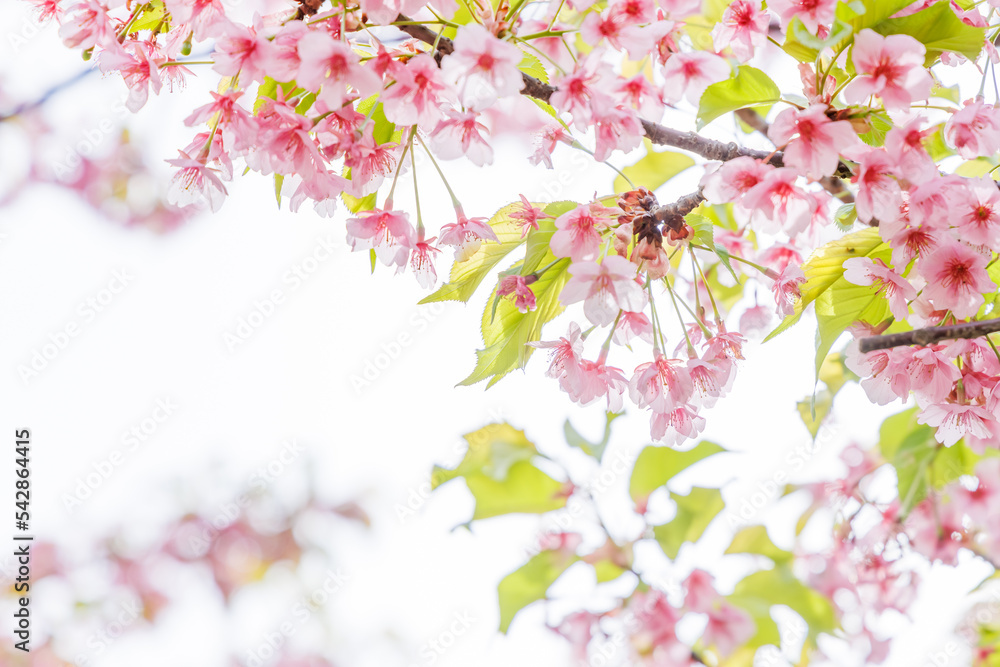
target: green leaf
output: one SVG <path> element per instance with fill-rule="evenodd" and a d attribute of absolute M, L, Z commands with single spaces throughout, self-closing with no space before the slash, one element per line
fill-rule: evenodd
<path fill-rule="evenodd" d="M 834 609 L 830 600 L 795 577 L 789 564 L 779 564 L 774 569 L 757 571 L 747 576 L 737 584 L 732 595 L 727 598 L 729 602 L 746 610 L 757 624 L 757 634 L 750 642 L 750 646 L 756 647 L 771 644 L 780 646 L 780 636 L 777 625 L 770 616 L 771 608 L 776 605 L 786 605 L 799 615 L 809 627 L 803 653 L 816 646 L 816 638 L 820 632 L 832 633 L 838 626 Z"/>
<path fill-rule="evenodd" d="M 463 436 L 468 444 L 466 454 L 456 468 L 450 470 L 435 466 L 432 476 L 432 489 L 457 477 L 466 477 L 471 474 L 483 474 L 497 481 L 504 481 L 513 464 L 520 461 L 529 461 L 539 454 L 536 447 L 523 432 L 504 422 L 490 424 Z"/>
<path fill-rule="evenodd" d="M 778 564 L 791 562 L 794 558 L 794 554 L 776 546 L 769 537 L 764 525 L 753 525 L 742 529 L 734 537 L 730 545 L 724 553 L 729 554 L 755 554 L 765 556 Z"/>
<path fill-rule="evenodd" d="M 712 221 L 704 216 L 692 213 L 685 216 L 685 220 L 692 228 L 694 232 L 693 242 L 715 249 L 714 238 L 714 225 Z"/>
<path fill-rule="evenodd" d="M 373 192 L 360 199 L 354 197 L 342 191 L 341 197 L 349 211 L 356 214 L 365 211 L 371 211 L 376 207 L 377 197 L 377 192 Z"/>
<path fill-rule="evenodd" d="M 577 202 L 567 201 L 552 202 L 543 208 L 543 213 L 552 217 L 539 220 L 539 227 L 530 231 L 527 237 L 525 259 L 522 268 L 522 275 L 532 273 L 542 267 L 542 262 L 549 254 L 549 247 L 552 235 L 556 232 L 555 219 L 578 206 Z"/>
<path fill-rule="evenodd" d="M 564 424 L 564 434 L 568 445 L 580 449 L 590 456 L 600 461 L 610 439 L 612 422 L 625 413 L 606 412 L 606 420 L 602 440 L 596 443 L 592 443 L 577 432 L 568 418 Z"/>
<path fill-rule="evenodd" d="M 532 462 L 539 454 L 534 444 L 520 431 L 505 423 L 495 423 L 464 436 L 469 445 L 466 455 L 456 468 L 450 469 L 434 466 L 431 478 L 432 489 L 456 478 L 463 477 L 476 502 L 473 520 L 477 520 L 510 513 L 542 513 L 565 507 L 564 485 L 537 468 Z"/>
<path fill-rule="evenodd" d="M 849 39 L 852 33 L 852 27 L 842 20 L 835 20 L 833 29 L 827 39 L 821 39 L 809 32 L 802 22 L 798 17 L 794 17 L 786 30 L 786 39 L 781 48 L 787 53 L 800 62 L 811 63 L 815 62 L 817 53 L 827 48 L 833 47 L 845 40 Z"/>
<path fill-rule="evenodd" d="M 514 513 L 540 514 L 565 507 L 564 483 L 554 479 L 529 462 L 521 461 L 512 465 L 506 479 L 500 482 L 485 475 L 473 475 L 466 477 L 467 486 L 477 502 L 472 520 L 476 520 Z"/>
<path fill-rule="evenodd" d="M 870 146 L 879 147 L 884 145 L 886 135 L 894 126 L 889 117 L 885 114 L 876 112 L 872 112 L 864 116 L 864 120 L 868 123 L 870 129 L 866 132 L 862 133 L 858 135 L 861 140 Z"/>
<path fill-rule="evenodd" d="M 766 342 L 785 331 L 798 322 L 806 307 L 824 293 L 835 283 L 842 278 L 844 272 L 843 263 L 849 258 L 869 256 L 877 249 L 881 250 L 888 246 L 883 244 L 877 228 L 870 227 L 846 235 L 817 249 L 806 261 L 802 267 L 806 280 L 800 287 L 801 297 L 795 305 L 794 312 L 786 317 L 762 342 Z"/>
<path fill-rule="evenodd" d="M 509 216 L 523 207 L 521 202 L 506 205 L 495 213 L 488 223 L 497 235 L 500 243 L 484 242 L 472 256 L 461 262 L 455 261 L 450 272 L 449 281 L 419 302 L 421 304 L 443 301 L 456 301 L 467 302 L 482 282 L 500 261 L 524 242 L 519 223 Z"/>
<path fill-rule="evenodd" d="M 532 54 L 522 51 L 522 59 L 519 65 L 519 70 L 545 83 L 549 82 L 547 71 L 540 60 Z"/>
<path fill-rule="evenodd" d="M 509 372 L 525 366 L 534 349 L 527 342 L 540 340 L 543 325 L 565 310 L 558 297 L 570 276 L 567 270 L 570 263 L 569 258 L 557 260 L 549 250 L 542 260 L 544 267 L 554 262 L 531 287 L 536 297 L 536 309 L 522 314 L 508 298 L 501 301 L 494 317 L 489 301 L 483 314 L 482 331 L 485 348 L 476 351 L 477 363 L 472 373 L 458 384 L 471 385 L 491 377 L 487 388 L 492 386 Z M 519 270 L 524 263 L 517 263 L 513 268 Z"/>
<path fill-rule="evenodd" d="M 280 210 L 281 202 L 281 190 L 284 178 L 283 174 L 274 173 L 274 190 L 277 206 Z"/>
<path fill-rule="evenodd" d="M 597 583 L 603 583 L 614 580 L 627 571 L 610 560 L 604 559 L 593 563 Z"/>
<path fill-rule="evenodd" d="M 859 286 L 842 279 L 837 281 L 831 289 L 821 294 L 816 303 L 816 312 L 818 324 L 816 343 L 815 371 L 818 379 L 819 370 L 832 346 L 847 327 L 856 322 L 863 322 L 874 325 L 886 319 L 890 314 L 888 300 L 881 294 L 875 293 L 877 286 Z"/>
<path fill-rule="evenodd" d="M 691 449 L 682 451 L 668 447 L 649 445 L 641 451 L 633 467 L 629 488 L 629 493 L 634 503 L 639 506 L 644 506 L 650 494 L 655 490 L 665 485 L 671 479 L 690 466 L 714 454 L 726 451 L 723 447 L 709 441 L 702 441 Z"/>
<path fill-rule="evenodd" d="M 975 466 L 982 458 L 961 441 L 950 447 L 945 447 L 935 440 L 935 428 L 917 423 L 919 408 L 915 407 L 885 419 L 879 430 L 879 452 L 895 468 L 902 515 L 904 516 L 927 495 L 930 481 L 939 489 L 962 476 L 973 474 Z"/>
<path fill-rule="evenodd" d="M 568 567 L 579 559 L 575 557 L 568 557 L 559 551 L 549 550 L 535 555 L 525 565 L 503 578 L 498 587 L 498 593 L 500 613 L 500 632 L 506 633 L 515 615 L 528 604 L 545 598 L 548 589 Z"/>
<path fill-rule="evenodd" d="M 850 232 L 853 228 L 854 224 L 857 219 L 857 214 L 854 202 L 842 205 L 835 211 L 834 222 L 841 231 L 846 232 Z"/>
<path fill-rule="evenodd" d="M 970 60 L 975 60 L 982 49 L 985 37 L 985 28 L 978 28 L 966 24 L 952 11 L 949 0 L 943 0 L 913 14 L 897 18 L 888 18 L 874 27 L 875 31 L 883 35 L 904 34 L 912 36 L 926 47 L 925 66 L 929 67 L 946 51 L 962 54 Z"/>
<path fill-rule="evenodd" d="M 813 397 L 809 397 L 797 402 L 796 407 L 807 429 L 815 441 L 818 434 L 819 428 L 832 409 L 833 397 L 829 391 L 824 390 L 819 392 Z"/>
<path fill-rule="evenodd" d="M 652 150 L 647 139 L 646 154 L 634 164 L 623 168 L 622 172 L 638 186 L 646 186 L 650 191 L 654 191 L 672 178 L 695 164 L 695 160 L 689 156 L 669 151 L 659 152 Z M 624 178 L 619 175 L 614 180 L 613 188 L 616 193 L 626 192 L 632 189 Z"/>
<path fill-rule="evenodd" d="M 854 35 L 866 28 L 872 28 L 908 5 L 912 4 L 911 0 L 856 0 L 850 3 L 843 2 L 837 3 L 833 33 L 838 39 L 824 40 L 823 44 L 835 53 L 847 47 Z M 814 44 L 793 28 L 786 39 L 785 51 L 801 62 L 814 62 L 819 51 Z M 849 67 L 853 73 L 853 63 L 849 62 Z"/>
<path fill-rule="evenodd" d="M 774 103 L 780 100 L 780 90 L 770 77 L 760 70 L 746 65 L 740 65 L 732 78 L 708 86 L 700 100 L 697 118 L 697 129 L 700 130 L 711 121 L 726 113 L 747 107 Z"/>
<path fill-rule="evenodd" d="M 170 24 L 163 19 L 166 13 L 164 3 L 160 0 L 153 0 L 146 5 L 141 15 L 133 22 L 129 28 L 129 32 L 132 33 L 142 30 L 153 30 L 163 22 L 164 27 Z"/>
<path fill-rule="evenodd" d="M 693 487 L 688 495 L 682 496 L 671 492 L 671 497 L 677 505 L 677 515 L 668 523 L 654 527 L 654 536 L 666 555 L 671 559 L 676 559 L 681 546 L 687 542 L 697 542 L 707 527 L 725 505 L 719 489 Z"/>

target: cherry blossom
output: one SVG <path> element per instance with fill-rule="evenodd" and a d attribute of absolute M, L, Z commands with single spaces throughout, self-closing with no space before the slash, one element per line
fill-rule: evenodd
<path fill-rule="evenodd" d="M 857 285 L 868 285 L 877 284 L 879 292 L 883 292 L 889 301 L 890 311 L 897 320 L 905 321 L 909 313 L 908 301 L 915 299 L 917 295 L 917 291 L 907 280 L 885 265 L 883 261 L 866 257 L 858 257 L 849 259 L 844 262 L 844 277 L 847 281 Z"/>
<path fill-rule="evenodd" d="M 827 109 L 826 105 L 815 104 L 802 111 L 787 109 L 778 114 L 770 126 L 769 135 L 776 145 L 785 145 L 784 156 L 784 163 L 806 177 L 816 180 L 832 174 L 838 167 L 838 154 L 858 143 L 857 136 L 848 121 L 831 121 L 826 114 Z"/>
<path fill-rule="evenodd" d="M 489 106 L 498 98 L 517 94 L 523 84 L 518 66 L 523 56 L 516 46 L 499 40 L 480 25 L 474 24 L 460 27 L 454 43 L 455 52 L 441 63 L 443 77 L 456 87 L 461 102 L 466 108 L 479 110 Z"/>
<path fill-rule="evenodd" d="M 984 302 L 983 293 L 995 291 L 997 287 L 989 277 L 985 269 L 987 258 L 964 244 L 957 242 L 947 242 L 941 244 L 936 250 L 920 260 L 919 267 L 921 273 L 929 282 L 923 293 L 937 308 L 950 310 L 959 318 L 968 318 L 973 316 Z"/>
<path fill-rule="evenodd" d="M 616 255 L 609 255 L 599 264 L 592 262 L 576 262 L 569 267 L 569 273 L 573 276 L 560 293 L 560 300 L 567 305 L 584 300 L 584 311 L 587 317 L 593 324 L 604 326 L 612 323 L 620 310 L 640 312 L 646 307 L 646 294 L 642 288 L 635 280 L 635 266 L 623 257 Z"/>
<path fill-rule="evenodd" d="M 885 38 L 867 27 L 856 35 L 851 54 L 858 76 L 843 89 L 844 99 L 850 104 L 862 103 L 871 95 L 879 96 L 887 110 L 907 110 L 914 101 L 925 99 L 930 95 L 932 80 L 930 75 L 923 67 L 926 48 L 910 35 L 890 35 Z"/>

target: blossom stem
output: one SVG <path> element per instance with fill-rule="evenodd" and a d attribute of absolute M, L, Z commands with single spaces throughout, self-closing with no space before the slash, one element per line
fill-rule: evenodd
<path fill-rule="evenodd" d="M 451 198 L 453 205 L 457 208 L 462 207 L 460 202 L 452 190 L 443 172 L 434 158 L 431 152 L 419 135 L 415 135 L 417 140 L 421 144 L 440 177 Z"/>
<path fill-rule="evenodd" d="M 624 311 L 620 309 L 614 321 L 610 331 L 600 350 L 599 363 L 603 364 L 607 356 L 613 336 L 616 330 L 622 314 Z"/>
<path fill-rule="evenodd" d="M 653 329 L 653 347 L 654 357 L 661 349 L 661 341 L 665 349 L 666 346 L 663 340 L 662 328 L 660 325 L 654 297 L 653 295 L 651 279 L 647 275 L 646 288 L 648 293 L 651 312 L 651 322 Z"/>
<path fill-rule="evenodd" d="M 769 269 L 737 255 L 729 255 L 730 259 L 735 260 L 748 265 L 756 269 L 770 278 L 773 279 L 777 278 L 777 274 L 771 269 Z M 702 245 L 691 243 L 691 247 L 696 248 L 710 252 L 714 252 L 712 249 Z"/>
<path fill-rule="evenodd" d="M 560 2 L 548 25 L 547 31 L 551 31 L 556 22 L 561 11 L 565 3 L 565 0 L 560 0 Z"/>
<path fill-rule="evenodd" d="M 700 275 L 708 293 L 711 303 L 713 307 L 714 317 L 717 325 L 721 328 L 722 323 L 719 311 L 711 289 L 708 285 L 706 276 L 702 268 L 698 262 L 693 251 L 690 255 L 692 259 L 692 262 Z"/>
<path fill-rule="evenodd" d="M 403 148 L 390 188 L 389 192 L 386 198 L 387 201 L 392 201 L 398 178 L 402 170 L 404 161 L 408 150 L 411 148 L 413 135 L 411 131 L 410 139 Z"/>
<path fill-rule="evenodd" d="M 418 233 L 423 231 L 424 227 L 422 220 L 419 198 L 419 192 L 417 180 L 417 171 L 415 167 L 411 169 L 413 177 L 414 194 Z M 412 145 L 413 134 L 416 132 L 415 126 L 411 133 L 410 144 Z M 412 160 L 412 151 L 411 153 L 411 162 Z"/>
<path fill-rule="evenodd" d="M 689 356 L 694 357 L 696 353 L 685 324 L 673 290 L 670 285 L 668 280 L 664 279 L 665 286 L 672 301 L 680 324 L 686 340 Z"/>

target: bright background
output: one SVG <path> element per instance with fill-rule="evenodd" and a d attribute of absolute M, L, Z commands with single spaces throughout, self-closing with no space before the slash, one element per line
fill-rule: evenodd
<path fill-rule="evenodd" d="M 0 212 L 0 433 L 32 429 L 33 524 L 37 533 L 83 554 L 97 537 L 113 533 L 138 541 L 182 508 L 218 508 L 239 495 L 255 472 L 275 459 L 291 439 L 306 449 L 273 484 L 292 494 L 311 476 L 320 496 L 332 502 L 358 501 L 373 518 L 371 531 L 347 528 L 330 537 L 335 564 L 351 578 L 324 610 L 325 635 L 313 627 L 299 634 L 304 646 L 324 643 L 333 662 L 357 667 L 431 664 L 421 650 L 463 613 L 473 620 L 469 629 L 433 665 L 569 665 L 569 649 L 545 627 L 542 607 L 521 613 L 507 638 L 497 634 L 496 583 L 522 563 L 539 530 L 553 527 L 533 517 L 501 518 L 454 530 L 472 514 L 471 497 L 458 481 L 425 498 L 431 465 L 455 465 L 463 453 L 461 435 L 500 418 L 524 429 L 545 453 L 566 454 L 561 425 L 568 416 L 585 435 L 597 436 L 604 422 L 600 407 L 578 408 L 544 375 L 544 354 L 494 387 L 454 387 L 472 369 L 486 287 L 468 304 L 414 305 L 425 294 L 409 274 L 396 276 L 380 264 L 370 276 L 367 253 L 352 254 L 344 244 L 343 208 L 333 220 L 276 208 L 270 180 L 251 173 L 227 185 L 231 195 L 219 215 L 200 215 L 170 234 L 116 225 L 61 188 L 32 187 Z M 690 473 L 691 482 L 733 480 L 724 493 L 734 507 L 782 470 L 803 481 L 837 474 L 836 455 L 849 439 L 870 446 L 884 412 L 871 405 L 855 385 L 843 390 L 820 448 L 801 471 L 790 470 L 787 457 L 810 442 L 794 404 L 812 391 L 813 329 L 808 321 L 768 345 L 750 344 L 732 393 L 709 414 L 705 436 L 740 454 Z M 230 647 L 242 656 L 279 623 L 295 594 L 277 574 L 270 581 L 269 598 L 238 619 L 223 618 L 221 602 L 199 592 L 197 581 L 177 583 L 181 610 L 111 646 L 95 664 L 221 666 Z M 121 80 L 95 73 L 50 99 L 45 114 L 59 133 L 44 149 L 57 160 L 87 141 L 101 151 L 111 142 L 101 122 L 126 123 L 164 186 L 171 172 L 165 162 L 195 134 L 180 121 L 208 98 L 204 81 L 192 79 L 186 91 L 153 99 L 137 116 L 124 118 L 113 110 L 126 94 Z M 469 214 L 487 216 L 522 193 L 535 201 L 588 197 L 608 191 L 614 174 L 602 165 L 585 164 L 561 147 L 554 172 L 526 164 L 524 146 L 498 141 L 495 167 L 475 170 L 462 163 L 446 164 L 446 173 Z M 3 0 L 0 11 L 0 110 L 37 95 L 87 67 L 59 42 L 52 25 L 31 36 L 26 4 Z M 916 625 L 897 642 L 891 664 L 921 665 L 942 648 L 963 607 L 960 593 L 979 580 L 980 569 L 961 575 L 936 572 L 915 612 Z M 151 416 L 159 399 L 174 403 L 177 409 L 78 506 L 67 508 L 66 497 L 122 444 L 122 434 Z M 35 641 L 56 630 L 67 637 L 66 658 L 80 653 L 87 629 L 73 630 L 66 599 L 44 597 L 42 588 L 33 603 Z M 29 147 L 0 123 L 0 194 L 18 185 Z M 438 177 L 424 167 L 420 174 L 425 218 L 432 229 L 454 217 Z M 720 519 L 702 549 L 686 549 L 666 580 L 713 561 L 732 532 Z M 648 441 L 648 418 L 634 410 L 616 423 L 612 446 L 633 453 Z M 21 379 L 20 368 L 72 322 L 80 329 L 35 378 Z M 284 298 L 247 340 L 232 348 L 225 338 L 277 289 Z M 117 271 L 132 278 L 91 321 L 80 307 L 89 298 L 100 298 Z M 664 203 L 693 190 L 702 171 L 696 167 L 657 192 Z M 731 587 L 742 571 L 728 559 L 717 573 Z M 588 581 L 563 585 L 564 593 L 586 600 Z M 775 519 L 773 536 L 780 545 L 790 545 L 791 533 Z M 548 340 L 565 333 L 566 315 L 545 329 Z M 734 126 L 718 121 L 710 129 L 721 138 L 733 137 Z M 397 200 L 409 207 L 408 178 Z M 636 525 L 620 512 L 624 535 Z M 13 470 L 13 453 L 0 462 L 0 469 Z M 437 268 L 446 277 L 449 257 Z"/>

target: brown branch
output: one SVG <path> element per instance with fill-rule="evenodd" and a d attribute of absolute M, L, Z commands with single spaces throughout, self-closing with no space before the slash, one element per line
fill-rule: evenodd
<path fill-rule="evenodd" d="M 1000 318 L 946 326 L 928 327 L 907 332 L 867 337 L 859 340 L 859 351 L 864 353 L 901 346 L 917 345 L 926 346 L 945 340 L 978 338 L 1000 330 Z"/>
<path fill-rule="evenodd" d="M 695 192 L 684 196 L 680 198 L 675 202 L 671 204 L 661 205 L 652 210 L 650 213 L 657 223 L 663 223 L 669 220 L 674 219 L 682 218 L 700 205 L 705 199 L 701 187 Z"/>
<path fill-rule="evenodd" d="M 641 120 L 645 134 L 652 143 L 679 148 L 699 155 L 707 159 L 724 161 L 744 156 L 766 161 L 778 167 L 783 165 L 781 152 L 773 153 L 742 147 L 734 142 L 722 142 L 706 138 L 694 132 L 683 132 L 646 120 Z M 450 39 L 439 35 L 424 25 L 417 24 L 401 13 L 396 19 L 397 28 L 414 38 L 433 46 L 436 42 L 438 54 L 447 55 L 454 52 L 454 44 Z M 521 91 L 524 95 L 548 102 L 557 88 L 525 73 L 521 73 L 524 85 Z"/>

